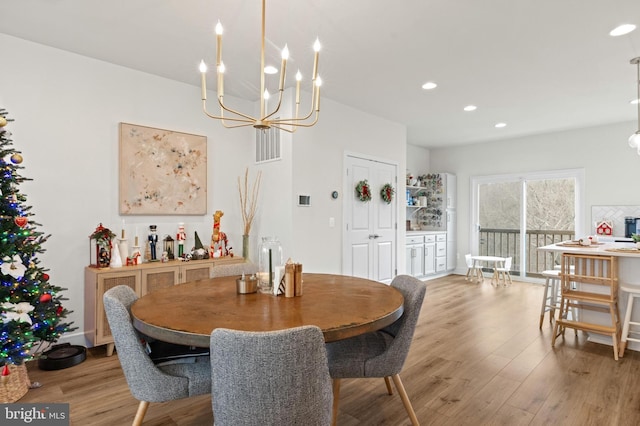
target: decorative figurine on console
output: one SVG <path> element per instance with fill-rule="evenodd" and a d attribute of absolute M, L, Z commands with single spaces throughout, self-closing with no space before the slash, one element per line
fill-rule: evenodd
<path fill-rule="evenodd" d="M 182 258 L 183 256 L 184 258 L 184 246 L 186 239 L 186 233 L 184 223 L 179 223 L 177 232 L 176 239 L 178 243 L 178 257 Z"/>
<path fill-rule="evenodd" d="M 227 256 L 230 254 L 229 249 L 231 249 L 227 247 L 228 242 L 226 234 L 220 230 L 220 226 L 221 218 L 224 214 L 221 210 L 217 210 L 213 216 L 213 232 L 211 240 L 210 250 L 210 257 L 216 258 L 219 257 Z"/>
<path fill-rule="evenodd" d="M 89 236 L 90 242 L 95 244 L 95 263 L 90 260 L 90 266 L 102 268 L 109 268 L 111 261 L 112 239 L 116 236 L 112 231 L 104 227 L 101 222 L 93 233 Z"/>
<path fill-rule="evenodd" d="M 157 261 L 157 252 L 156 250 L 158 241 L 158 237 L 156 232 L 157 230 L 157 226 L 155 225 L 149 225 L 150 233 L 148 236 L 148 240 L 150 248 L 150 261 Z"/>
<path fill-rule="evenodd" d="M 132 249 L 131 255 L 126 258 L 126 266 L 134 266 L 142 263 L 142 255 L 140 249 L 138 236 L 136 231 L 135 241 L 134 239 L 134 245 Z"/>

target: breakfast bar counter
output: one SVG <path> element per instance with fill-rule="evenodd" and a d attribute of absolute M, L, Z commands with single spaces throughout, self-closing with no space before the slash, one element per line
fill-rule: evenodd
<path fill-rule="evenodd" d="M 564 242 L 541 247 L 537 250 L 556 253 L 560 255 L 565 253 L 569 254 L 610 257 L 612 256 L 617 258 L 617 270 L 618 288 L 622 284 L 629 284 L 640 285 L 640 249 L 636 248 L 635 243 L 615 242 L 598 243 L 587 246 L 580 245 L 576 242 Z M 597 312 L 585 312 L 583 319 L 590 322 L 606 324 L 611 321 L 606 314 Z M 623 291 L 619 291 L 618 298 L 618 305 L 621 319 L 625 317 L 628 295 Z M 589 340 L 594 342 L 612 345 L 612 341 L 611 337 L 594 333 L 589 333 Z M 629 342 L 627 349 L 640 351 L 640 343 Z M 640 321 L 640 309 L 636 309 L 631 319 L 633 321 Z"/>

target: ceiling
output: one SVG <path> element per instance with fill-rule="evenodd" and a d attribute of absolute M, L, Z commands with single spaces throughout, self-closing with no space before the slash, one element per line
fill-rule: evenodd
<path fill-rule="evenodd" d="M 267 62 L 279 65 L 279 51 L 287 42 L 291 54 L 287 79 L 290 86 L 297 67 L 308 76 L 311 72 L 313 55 L 312 44 L 318 36 L 322 45 L 319 64 L 323 96 L 406 126 L 409 143 L 433 148 L 481 142 L 625 121 L 636 124 L 636 107 L 628 102 L 636 97 L 636 68 L 628 62 L 640 54 L 640 0 L 420 0 L 267 0 Z M 200 76 L 197 67 L 202 58 L 211 65 L 215 63 L 214 25 L 219 18 L 224 27 L 225 93 L 249 100 L 257 100 L 259 83 L 260 0 L 36 0 L 4 1 L 0 13 L 0 32 L 149 73 L 199 86 Z M 610 37 L 608 31 L 623 23 L 634 23 L 639 29 L 622 37 Z M 430 91 L 421 90 L 421 84 L 433 80 L 439 87 Z M 216 78 L 210 74 L 207 88 L 215 90 Z M 463 112 L 464 105 L 477 105 L 477 111 Z M 507 126 L 497 130 L 495 123 L 505 122 Z M 268 78 L 277 84 L 278 76 Z"/>

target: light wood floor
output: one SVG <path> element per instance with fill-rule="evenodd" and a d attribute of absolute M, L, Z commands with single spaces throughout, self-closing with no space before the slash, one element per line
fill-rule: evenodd
<path fill-rule="evenodd" d="M 427 293 L 410 353 L 401 377 L 422 425 L 640 425 L 640 352 L 629 352 L 618 362 L 614 361 L 611 347 L 588 342 L 584 333 L 568 330 L 564 342 L 560 337 L 554 350 L 550 345 L 552 328 L 546 319 L 541 332 L 538 328 L 542 286 L 515 281 L 511 287 L 492 287 L 487 279 L 482 285 L 471 284 L 460 276 L 454 275 L 427 282 Z M 29 391 L 20 402 L 69 402 L 72 425 L 103 425 L 114 426 L 131 424 L 138 403 L 129 393 L 116 356 L 106 358 L 103 348 L 91 349 L 87 361 L 77 366 L 53 372 L 39 371 L 35 365 L 29 365 L 30 380 L 42 382 L 43 387 Z M 387 396 L 383 379 L 342 380 L 339 426 L 362 425 L 408 425 L 409 421 L 398 394 Z M 144 425 L 212 425 L 210 397 L 202 397 L 151 405 Z"/>

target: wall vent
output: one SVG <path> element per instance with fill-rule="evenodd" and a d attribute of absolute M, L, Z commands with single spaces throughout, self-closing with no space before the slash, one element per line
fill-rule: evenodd
<path fill-rule="evenodd" d="M 281 159 L 281 151 L 280 130 L 272 126 L 270 129 L 262 130 L 256 128 L 256 140 L 255 144 L 256 158 L 256 163 L 260 163 L 279 160 Z"/>

